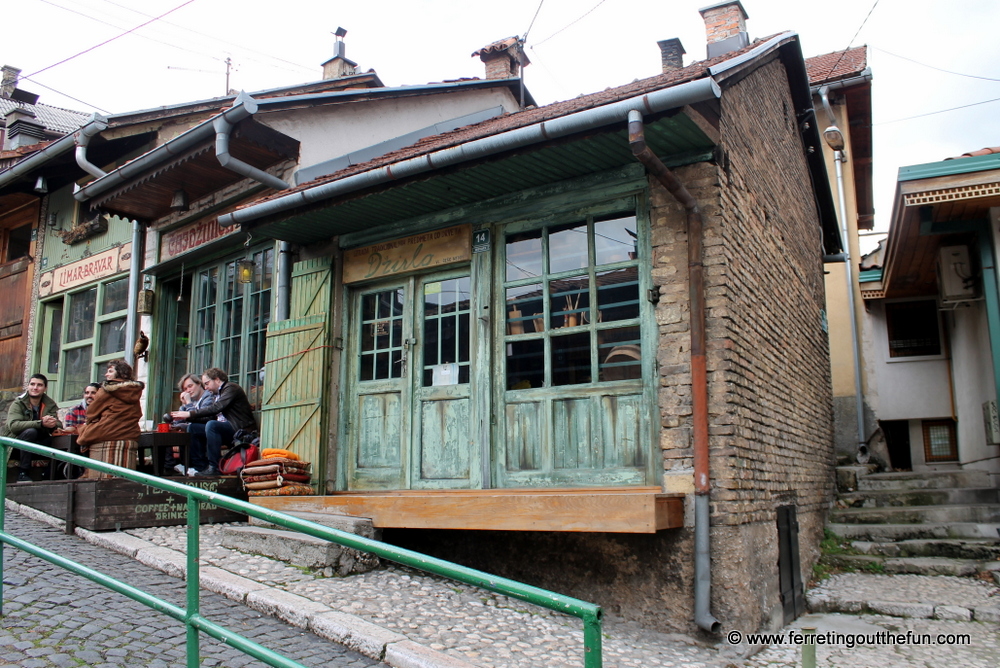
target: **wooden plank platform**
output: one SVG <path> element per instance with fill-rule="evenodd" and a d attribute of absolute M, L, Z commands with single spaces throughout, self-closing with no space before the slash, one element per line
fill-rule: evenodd
<path fill-rule="evenodd" d="M 6 493 L 8 499 L 31 507 L 80 527 L 95 531 L 178 525 L 187 523 L 186 497 L 153 487 L 123 479 L 97 480 L 42 481 L 27 483 L 8 483 Z M 239 477 L 225 477 L 197 479 L 172 477 L 172 481 L 244 500 L 246 496 Z M 246 516 L 202 502 L 200 510 L 201 523 L 245 521 Z"/>
<path fill-rule="evenodd" d="M 370 518 L 376 528 L 409 528 L 479 530 L 650 533 L 683 526 L 683 495 L 662 493 L 660 487 L 630 487 L 626 488 L 513 489 L 425 491 L 409 490 L 374 492 L 345 492 L 322 496 L 248 497 L 251 503 L 283 512 L 317 512 Z"/>

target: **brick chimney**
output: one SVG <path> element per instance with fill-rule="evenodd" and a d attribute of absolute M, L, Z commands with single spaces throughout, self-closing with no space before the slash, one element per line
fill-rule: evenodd
<path fill-rule="evenodd" d="M 336 38 L 334 46 L 334 54 L 332 58 L 322 64 L 323 72 L 323 80 L 327 80 L 340 78 L 357 74 L 357 63 L 346 58 L 346 48 L 343 38 L 348 32 L 339 26 L 335 34 Z"/>
<path fill-rule="evenodd" d="M 16 86 L 21 69 L 7 65 L 2 66 L 2 83 L 0 83 L 0 96 L 6 98 L 10 98 Z"/>
<path fill-rule="evenodd" d="M 670 72 L 684 67 L 683 62 L 683 56 L 686 52 L 678 38 L 673 38 L 657 42 L 661 52 L 662 73 Z"/>
<path fill-rule="evenodd" d="M 707 58 L 713 58 L 743 48 L 749 44 L 749 40 L 745 22 L 748 16 L 739 0 L 724 0 L 699 9 L 705 23 L 707 38 Z"/>
<path fill-rule="evenodd" d="M 473 57 L 478 56 L 486 66 L 486 79 L 505 79 L 519 76 L 520 67 L 531 64 L 521 46 L 519 38 L 515 36 L 495 42 L 474 52 Z"/>

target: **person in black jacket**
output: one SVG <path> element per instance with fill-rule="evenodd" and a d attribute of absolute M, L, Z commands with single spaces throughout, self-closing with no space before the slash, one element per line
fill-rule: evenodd
<path fill-rule="evenodd" d="M 237 430 L 257 431 L 258 427 L 251 405 L 244 391 L 239 385 L 229 382 L 227 373 L 217 367 L 204 370 L 202 377 L 204 389 L 216 394 L 216 400 L 207 406 L 189 411 L 171 411 L 171 418 L 192 422 L 187 428 L 192 436 L 191 464 L 198 472 L 199 477 L 217 476 L 222 446 L 231 443 Z"/>

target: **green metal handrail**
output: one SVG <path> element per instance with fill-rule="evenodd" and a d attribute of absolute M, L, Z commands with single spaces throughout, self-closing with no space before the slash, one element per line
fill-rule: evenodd
<path fill-rule="evenodd" d="M 227 496 L 54 449 L 0 436 L 4 465 L 0 467 L 0 615 L 2 615 L 2 552 L 4 544 L 9 544 L 89 579 L 183 622 L 187 628 L 187 668 L 199 666 L 199 630 L 270 665 L 280 668 L 304 668 L 299 664 L 202 617 L 199 611 L 199 555 L 200 503 L 204 502 L 348 547 L 371 553 L 381 558 L 580 618 L 583 622 L 584 668 L 602 668 L 602 608 L 594 604 L 402 548 L 300 519 Z M 180 608 L 103 574 L 33 545 L 6 533 L 4 522 L 9 451 L 13 447 L 83 467 L 93 469 L 184 496 L 187 500 L 187 522 L 186 609 Z"/>

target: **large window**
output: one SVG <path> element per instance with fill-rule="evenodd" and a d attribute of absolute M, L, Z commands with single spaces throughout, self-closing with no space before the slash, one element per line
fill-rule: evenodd
<path fill-rule="evenodd" d="M 97 284 L 44 303 L 43 358 L 41 369 L 50 379 L 49 393 L 58 401 L 70 401 L 82 397 L 83 389 L 88 383 L 101 380 L 108 361 L 124 358 L 128 294 L 128 277 L 121 277 Z"/>
<path fill-rule="evenodd" d="M 889 352 L 890 358 L 925 356 L 934 356 L 942 354 L 938 312 L 935 300 L 922 300 L 921 301 L 891 302 L 885 305 Z"/>
<path fill-rule="evenodd" d="M 588 219 L 507 235 L 505 244 L 506 388 L 510 390 L 641 379 L 640 298 L 636 218 L 632 213 Z"/>
<path fill-rule="evenodd" d="M 238 282 L 238 258 L 200 269 L 195 275 L 193 286 L 195 302 L 192 317 L 192 348 L 191 369 L 197 374 L 209 367 L 219 367 L 228 373 L 232 380 L 243 387 L 255 408 L 259 408 L 261 397 L 265 359 L 266 329 L 271 320 L 271 308 L 274 253 L 272 247 L 253 252 L 255 267 L 252 282 L 245 284 Z"/>

